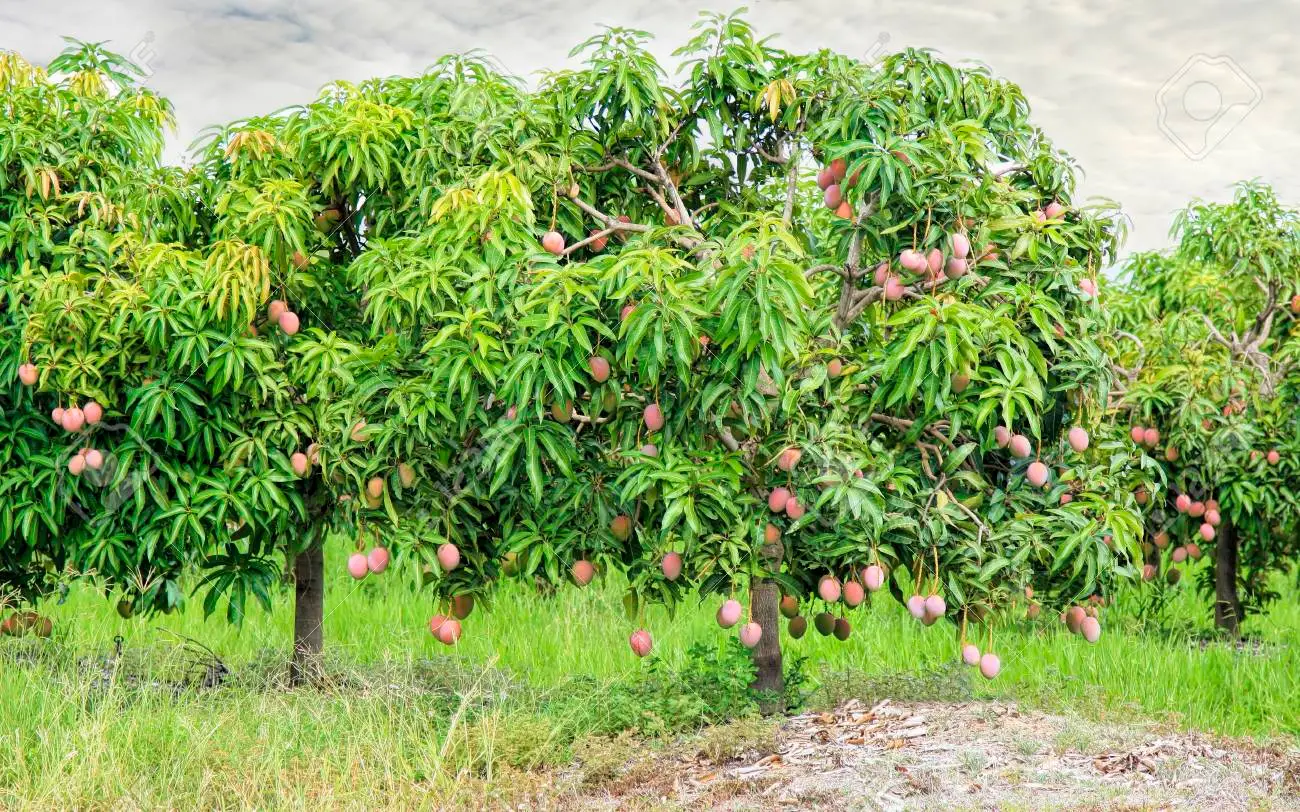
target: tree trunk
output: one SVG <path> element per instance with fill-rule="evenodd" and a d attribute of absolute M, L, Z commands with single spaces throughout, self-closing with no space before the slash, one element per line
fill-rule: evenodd
<path fill-rule="evenodd" d="M 1214 611 L 1216 627 L 1226 631 L 1234 637 L 1239 636 L 1242 611 L 1237 588 L 1238 553 L 1238 540 L 1236 531 L 1230 522 L 1224 521 L 1219 531 L 1215 547 L 1215 600 Z"/>
<path fill-rule="evenodd" d="M 760 702 L 760 712 L 767 715 L 784 711 L 784 690 L 779 608 L 780 592 L 777 584 L 768 580 L 755 578 L 751 583 L 751 619 L 760 625 L 762 633 L 757 645 L 753 650 L 752 655 L 757 671 L 752 689 L 765 695 Z M 783 554 L 782 544 L 778 544 L 764 546 L 763 554 L 767 567 L 773 572 L 779 566 Z"/>
<path fill-rule="evenodd" d="M 293 567 L 295 586 L 295 606 L 293 652 L 290 668 L 290 682 L 294 685 L 309 684 L 318 680 L 321 675 L 321 661 L 323 645 L 324 565 L 323 546 L 319 543 L 314 543 L 295 558 Z"/>

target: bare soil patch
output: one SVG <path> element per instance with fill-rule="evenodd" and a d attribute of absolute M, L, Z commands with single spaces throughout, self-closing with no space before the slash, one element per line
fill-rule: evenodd
<path fill-rule="evenodd" d="M 1265 747 L 1193 733 L 1172 732 L 1148 725 L 1105 725 L 1063 716 L 1023 711 L 1014 705 L 998 703 L 881 702 L 873 706 L 850 700 L 832 712 L 802 714 L 777 724 L 722 727 L 679 747 L 649 753 L 614 739 L 579 750 L 576 772 L 559 778 L 552 788 L 569 797 L 558 802 L 564 808 L 607 809 L 822 810 L 981 809 L 1014 810 L 1079 809 L 1300 809 L 1300 749 L 1280 744 Z"/>

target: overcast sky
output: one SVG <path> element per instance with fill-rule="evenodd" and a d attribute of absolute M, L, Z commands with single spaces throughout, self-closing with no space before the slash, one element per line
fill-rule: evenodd
<path fill-rule="evenodd" d="M 749 18 L 762 34 L 778 34 L 777 45 L 799 52 L 826 46 L 854 56 L 918 45 L 932 47 L 950 61 L 977 60 L 1022 86 L 1049 137 L 1080 160 L 1085 173 L 1082 194 L 1117 199 L 1134 222 L 1129 250 L 1164 246 L 1171 214 L 1191 197 L 1224 198 L 1232 181 L 1256 177 L 1272 182 L 1286 202 L 1300 203 L 1300 0 L 1256 1 L 1168 0 L 968 0 L 958 3 L 886 0 L 751 0 Z M 407 0 L 0 0 L 0 46 L 45 63 L 62 48 L 61 35 L 99 41 L 148 65 L 151 86 L 175 102 L 179 121 L 173 160 L 204 126 L 307 101 L 329 80 L 418 73 L 441 54 L 483 48 L 519 76 L 566 64 L 568 50 L 603 24 L 639 27 L 656 34 L 655 52 L 667 67 L 700 9 L 730 10 L 740 3 L 664 0 L 599 3 L 577 0 L 422 2 Z"/>

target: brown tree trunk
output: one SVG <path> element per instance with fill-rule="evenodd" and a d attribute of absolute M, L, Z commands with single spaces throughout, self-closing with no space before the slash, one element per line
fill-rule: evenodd
<path fill-rule="evenodd" d="M 780 592 L 777 584 L 768 580 L 755 578 L 751 583 L 751 619 L 760 625 L 762 633 L 757 645 L 753 650 L 752 655 L 757 671 L 752 688 L 763 695 L 760 705 L 760 712 L 766 715 L 784 711 L 784 690 L 779 611 Z M 766 566 L 773 572 L 780 566 L 783 550 L 779 543 L 765 546 L 763 553 Z"/>
<path fill-rule="evenodd" d="M 290 668 L 290 682 L 294 685 L 309 684 L 318 680 L 321 675 L 321 662 L 323 646 L 324 565 L 323 546 L 319 543 L 314 543 L 295 558 L 293 568 L 295 587 L 295 606 L 293 652 Z"/>
<path fill-rule="evenodd" d="M 1234 637 L 1239 636 L 1242 611 L 1237 588 L 1238 544 L 1237 532 L 1230 522 L 1226 521 L 1220 527 L 1215 547 L 1215 596 L 1214 613 L 1216 626 L 1226 631 Z"/>

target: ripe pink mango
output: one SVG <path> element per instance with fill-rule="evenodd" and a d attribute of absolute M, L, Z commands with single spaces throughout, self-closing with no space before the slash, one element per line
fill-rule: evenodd
<path fill-rule="evenodd" d="M 84 427 L 85 423 L 84 412 L 79 408 L 74 406 L 65 410 L 62 417 L 62 425 L 65 431 L 72 432 L 80 431 Z"/>
<path fill-rule="evenodd" d="M 909 612 L 915 618 L 920 619 L 925 616 L 925 598 L 920 595 L 914 595 L 908 598 L 906 605 Z"/>
<path fill-rule="evenodd" d="M 387 568 L 390 562 L 390 553 L 385 547 L 379 546 L 370 550 L 367 555 L 367 565 L 370 572 L 377 574 L 384 572 Z"/>
<path fill-rule="evenodd" d="M 1158 429 L 1151 427 L 1147 427 L 1143 433 L 1143 444 L 1149 447 L 1154 447 L 1159 444 L 1160 436 Z"/>
<path fill-rule="evenodd" d="M 926 269 L 931 277 L 936 277 L 941 273 L 944 267 L 944 258 L 942 252 L 937 248 L 933 248 L 929 253 L 927 257 Z"/>
<path fill-rule="evenodd" d="M 1009 430 L 1004 426 L 999 425 L 994 428 L 994 436 L 995 442 L 998 448 L 1006 448 L 1010 443 L 1012 436 Z"/>
<path fill-rule="evenodd" d="M 1018 458 L 1026 458 L 1030 456 L 1032 452 L 1032 445 L 1029 439 L 1023 435 L 1015 434 L 1011 439 L 1009 445 L 1012 455 Z"/>
<path fill-rule="evenodd" d="M 643 414 L 643 420 L 648 430 L 652 432 L 656 432 L 662 429 L 664 424 L 664 416 L 658 403 L 651 403 L 645 407 Z"/>
<path fill-rule="evenodd" d="M 905 287 L 898 277 L 891 275 L 887 277 L 884 286 L 884 299 L 888 301 L 896 301 L 902 298 L 905 290 Z"/>
<path fill-rule="evenodd" d="M 632 634 L 629 638 L 629 644 L 634 653 L 639 657 L 644 657 L 648 655 L 652 649 L 653 643 L 650 633 L 643 629 L 639 629 Z"/>
<path fill-rule="evenodd" d="M 1192 503 L 1191 497 L 1184 493 L 1177 496 L 1175 500 L 1175 506 L 1178 512 L 1185 513 L 1190 510 Z"/>
<path fill-rule="evenodd" d="M 751 649 L 755 647 L 761 639 L 762 633 L 762 627 L 757 623 L 751 622 L 744 625 L 739 632 L 739 639 L 744 646 Z"/>
<path fill-rule="evenodd" d="M 834 210 L 843 202 L 841 190 L 838 184 L 832 184 L 825 189 L 823 201 L 826 208 Z"/>
<path fill-rule="evenodd" d="M 944 616 L 946 612 L 946 602 L 939 594 L 933 594 L 925 598 L 924 605 L 924 613 L 936 618 Z"/>
<path fill-rule="evenodd" d="M 347 563 L 347 568 L 350 575 L 355 579 L 359 580 L 365 577 L 369 572 L 367 560 L 365 555 L 358 552 L 349 556 Z"/>
<path fill-rule="evenodd" d="M 874 592 L 882 588 L 885 580 L 885 574 L 883 568 L 876 564 L 872 564 L 865 568 L 863 572 L 863 581 L 868 590 Z"/>
<path fill-rule="evenodd" d="M 571 566 L 571 575 L 574 581 L 580 586 L 586 587 L 593 579 L 595 574 L 594 565 L 590 562 L 585 560 L 578 560 Z"/>
<path fill-rule="evenodd" d="M 996 677 L 1000 672 L 1001 666 L 1000 659 L 996 654 L 990 653 L 986 653 L 980 659 L 979 664 L 979 668 L 981 675 L 990 680 Z"/>
<path fill-rule="evenodd" d="M 594 380 L 599 383 L 602 383 L 609 379 L 611 369 L 608 360 L 600 356 L 591 356 L 588 360 L 588 365 Z"/>
<path fill-rule="evenodd" d="M 1093 617 L 1087 617 L 1081 622 L 1080 629 L 1082 635 L 1087 642 L 1094 645 L 1099 639 L 1101 635 L 1101 627 L 1097 618 Z"/>
<path fill-rule="evenodd" d="M 843 598 L 845 603 L 851 607 L 858 607 L 865 599 L 865 592 L 863 586 L 855 581 L 847 581 L 843 587 Z"/>
<path fill-rule="evenodd" d="M 1031 484 L 1037 487 L 1042 487 L 1047 484 L 1049 478 L 1050 472 L 1046 465 L 1039 461 L 1035 461 L 1028 466 L 1026 477 Z"/>
<path fill-rule="evenodd" d="M 950 241 L 951 243 L 952 254 L 955 259 L 964 260 L 969 256 L 971 248 L 970 241 L 966 234 L 958 232 L 953 234 Z"/>
<path fill-rule="evenodd" d="M 797 497 L 792 495 L 787 501 L 785 507 L 786 515 L 790 518 L 797 521 L 805 515 L 806 509 L 798 499 Z"/>
<path fill-rule="evenodd" d="M 924 255 L 920 252 L 914 249 L 909 248 L 900 252 L 899 259 L 900 266 L 913 273 L 919 274 L 926 270 L 928 264 Z"/>
<path fill-rule="evenodd" d="M 819 580 L 818 587 L 818 594 L 821 599 L 827 602 L 832 603 L 839 601 L 842 592 L 840 582 L 834 577 L 830 575 L 825 575 Z"/>
<path fill-rule="evenodd" d="M 791 497 L 789 490 L 783 487 L 777 487 L 770 493 L 768 502 L 770 510 L 775 513 L 784 512 Z"/>
<path fill-rule="evenodd" d="M 1135 444 L 1141 444 L 1144 442 L 1145 430 L 1141 425 L 1135 425 L 1130 430 L 1130 437 Z"/>
<path fill-rule="evenodd" d="M 1199 534 L 1203 540 L 1210 541 L 1214 539 L 1216 532 L 1214 526 L 1208 523 L 1202 523 L 1199 529 Z"/>
<path fill-rule="evenodd" d="M 974 645 L 970 643 L 966 643 L 962 648 L 961 654 L 964 664 L 971 666 L 978 666 L 981 658 L 979 649 Z"/>
<path fill-rule="evenodd" d="M 300 320 L 297 314 L 291 311 L 286 311 L 281 314 L 277 320 L 277 324 L 286 335 L 293 336 L 300 330 Z"/>
<path fill-rule="evenodd" d="M 39 375 L 37 367 L 31 363 L 26 363 L 19 366 L 18 371 L 19 379 L 22 384 L 26 386 L 32 386 L 37 382 Z"/>
<path fill-rule="evenodd" d="M 454 619 L 447 619 L 440 625 L 436 634 L 438 640 L 446 645 L 454 645 L 458 642 L 462 635 L 462 627 L 460 621 L 453 618 Z"/>
<path fill-rule="evenodd" d="M 683 567 L 683 562 L 679 553 L 673 551 L 664 555 L 660 565 L 665 578 L 670 581 L 676 581 L 681 574 Z"/>
<path fill-rule="evenodd" d="M 719 608 L 716 618 L 719 625 L 724 628 L 730 628 L 736 625 L 740 618 L 743 612 L 743 608 L 739 602 L 733 599 L 728 599 Z"/>
<path fill-rule="evenodd" d="M 543 235 L 541 242 L 543 248 L 547 251 L 557 256 L 563 253 L 565 246 L 565 241 L 563 235 L 555 231 L 550 231 Z"/>
<path fill-rule="evenodd" d="M 87 467 L 93 470 L 99 470 L 103 467 L 104 459 L 103 453 L 96 449 L 88 449 L 84 455 Z"/>
<path fill-rule="evenodd" d="M 436 555 L 440 566 L 443 570 L 449 572 L 455 569 L 459 566 L 461 559 L 461 555 L 457 546 L 450 542 L 445 542 L 438 547 Z"/>
<path fill-rule="evenodd" d="M 1069 444 L 1074 451 L 1080 453 L 1086 450 L 1089 446 L 1090 439 L 1087 431 L 1077 426 L 1070 429 L 1067 434 L 1067 439 Z"/>
<path fill-rule="evenodd" d="M 788 472 L 793 470 L 801 458 L 802 454 L 801 450 L 797 448 L 787 448 L 778 455 L 777 465 L 780 470 Z"/>

